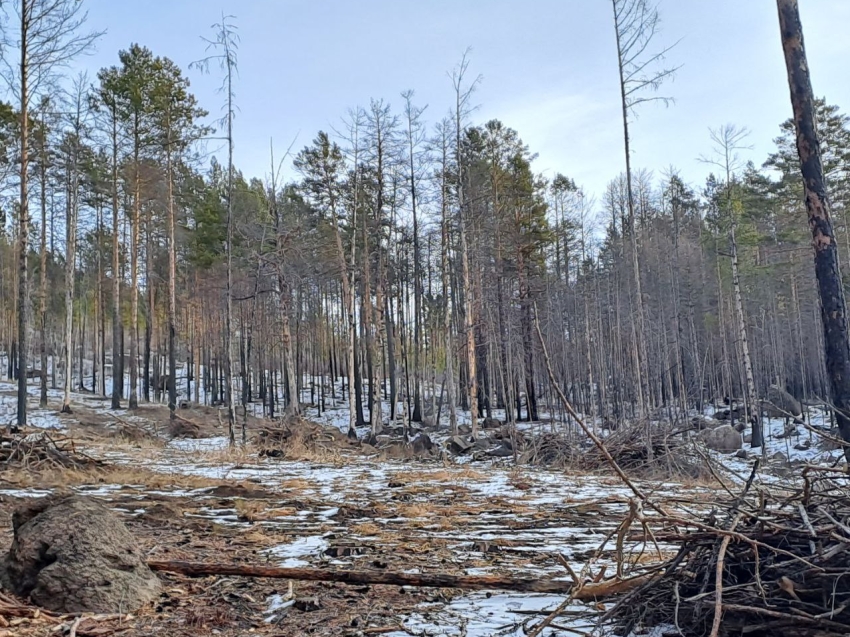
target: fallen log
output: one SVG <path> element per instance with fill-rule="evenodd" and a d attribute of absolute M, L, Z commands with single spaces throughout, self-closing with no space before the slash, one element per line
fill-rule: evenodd
<path fill-rule="evenodd" d="M 378 571 L 350 571 L 307 568 L 289 568 L 244 564 L 223 564 L 177 561 L 148 561 L 148 566 L 155 571 L 165 571 L 194 577 L 216 575 L 333 582 L 351 585 L 375 584 L 435 588 L 455 588 L 465 590 L 506 590 L 518 592 L 528 592 L 570 594 L 575 588 L 571 581 L 551 579 L 535 579 L 500 576 L 473 576 L 425 573 L 398 573 Z M 573 599 L 587 601 L 611 595 L 622 594 L 647 582 L 650 576 L 644 575 L 628 579 L 609 580 L 597 583 L 587 583 L 576 590 Z"/>

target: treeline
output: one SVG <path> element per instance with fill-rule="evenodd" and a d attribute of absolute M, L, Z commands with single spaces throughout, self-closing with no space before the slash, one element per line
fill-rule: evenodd
<path fill-rule="evenodd" d="M 537 333 L 539 325 L 559 383 L 581 411 L 600 423 L 661 414 L 673 419 L 711 399 L 748 396 L 748 366 L 758 394 L 774 383 L 803 398 L 828 397 L 823 340 L 792 122 L 781 124 L 774 151 L 759 164 L 740 162 L 746 132 L 727 125 L 706 138 L 706 182 L 688 185 L 673 167 L 660 175 L 630 167 L 595 198 L 564 174 L 547 179 L 534 171 L 534 154 L 515 131 L 498 120 L 473 123 L 469 106 L 478 79 L 469 79 L 466 57 L 454 72 L 452 111 L 430 123 L 412 91 L 347 112 L 334 136 L 321 132 L 293 157 L 298 179 L 282 184 L 280 157 L 270 152 L 268 175 L 252 178 L 205 154 L 223 135 L 232 151 L 233 102 L 228 99 L 225 122 L 213 132 L 182 68 L 142 46 L 132 45 L 93 79 L 78 77 L 66 92 L 33 98 L 25 119 L 11 102 L 0 109 L 0 182 L 4 196 L 0 260 L 0 333 L 10 378 L 40 377 L 43 405 L 50 385 L 65 382 L 65 409 L 74 388 L 112 396 L 114 406 L 166 399 L 175 410 L 178 397 L 237 407 L 260 402 L 266 416 L 301 412 L 300 396 L 325 410 L 333 399 L 350 403 L 350 426 L 447 414 L 454 426 L 462 409 L 475 423 L 501 409 L 509 421 L 558 416 Z M 818 119 L 839 247 L 850 255 L 850 123 L 837 107 L 819 101 Z M 235 41 L 224 23 L 216 34 L 227 98 L 231 98 Z"/>

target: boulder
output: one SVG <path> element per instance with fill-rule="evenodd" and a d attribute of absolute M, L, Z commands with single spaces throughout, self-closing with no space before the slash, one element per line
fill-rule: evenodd
<path fill-rule="evenodd" d="M 768 457 L 769 462 L 776 464 L 783 465 L 788 465 L 788 458 L 783 452 L 777 452 Z"/>
<path fill-rule="evenodd" d="M 701 431 L 707 429 L 714 429 L 724 424 L 717 419 L 702 415 L 696 415 L 691 420 L 692 427 L 698 431 Z"/>
<path fill-rule="evenodd" d="M 716 419 L 723 421 L 728 421 L 733 420 L 737 421 L 741 420 L 744 416 L 744 411 L 743 407 L 736 407 L 733 409 L 726 409 L 716 412 L 715 415 Z"/>
<path fill-rule="evenodd" d="M 746 460 L 749 456 L 748 452 L 744 449 L 741 449 L 736 452 L 735 457 L 739 459 Z"/>
<path fill-rule="evenodd" d="M 35 604 L 55 612 L 66 613 L 92 612 L 99 613 L 125 613 L 137 610 L 157 597 L 161 589 L 160 581 L 148 567 L 138 541 L 129 531 L 118 516 L 95 500 L 75 495 L 63 495 L 27 503 L 13 514 L 13 542 L 4 563 L 3 584 L 18 596 L 29 599 Z"/>
<path fill-rule="evenodd" d="M 453 436 L 447 440 L 446 445 L 447 449 L 454 454 L 461 455 L 469 451 L 473 447 L 473 443 L 469 441 L 462 436 Z"/>
<path fill-rule="evenodd" d="M 413 458 L 413 452 L 411 446 L 398 442 L 381 448 L 381 455 L 384 460 L 408 460 Z"/>
<path fill-rule="evenodd" d="M 707 429 L 701 432 L 698 437 L 709 449 L 724 453 L 733 453 L 741 449 L 743 445 L 743 439 L 741 433 L 737 431 L 730 425 L 724 425 L 714 429 Z"/>
<path fill-rule="evenodd" d="M 493 418 L 484 418 L 481 422 L 481 427 L 484 429 L 499 429 L 504 425 L 500 420 Z"/>
<path fill-rule="evenodd" d="M 508 441 L 502 441 L 502 444 L 498 447 L 487 452 L 486 451 L 486 455 L 490 457 L 504 458 L 513 456 L 514 452 Z"/>
<path fill-rule="evenodd" d="M 492 449 L 497 442 L 493 439 L 488 437 L 482 437 L 475 440 L 472 444 L 473 450 L 482 450 L 486 451 Z"/>
<path fill-rule="evenodd" d="M 782 388 L 775 385 L 771 385 L 766 392 L 765 398 L 762 402 L 762 409 L 764 414 L 771 418 L 780 418 L 791 417 L 796 418 L 802 415 L 802 407 L 799 401 Z"/>
<path fill-rule="evenodd" d="M 429 454 L 435 446 L 430 437 L 424 433 L 420 433 L 412 440 L 412 447 L 414 454 L 418 456 L 421 455 Z"/>

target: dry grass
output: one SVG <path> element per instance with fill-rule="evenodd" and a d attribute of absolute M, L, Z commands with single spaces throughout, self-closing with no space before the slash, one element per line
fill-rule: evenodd
<path fill-rule="evenodd" d="M 263 546 L 268 546 L 280 543 L 280 537 L 276 537 L 268 534 L 259 528 L 254 527 L 246 532 L 242 533 L 240 537 L 245 541 Z"/>
<path fill-rule="evenodd" d="M 239 466 L 251 463 L 257 461 L 249 448 L 238 445 L 237 446 L 214 450 L 206 451 L 190 451 L 191 456 L 198 461 L 220 464 L 233 464 Z"/>
<path fill-rule="evenodd" d="M 286 517 L 296 516 L 298 512 L 297 509 L 291 507 L 285 508 L 268 508 L 264 502 L 256 500 L 251 500 L 237 499 L 234 504 L 238 519 L 252 522 L 269 521 Z"/>
<path fill-rule="evenodd" d="M 179 474 L 164 474 L 141 467 L 115 465 L 113 466 L 89 469 L 48 469 L 37 474 L 22 470 L 2 472 L 3 480 L 19 488 L 57 488 L 99 484 L 142 485 L 149 489 L 160 489 L 164 490 L 172 488 L 190 489 L 203 488 L 218 485 L 219 481 L 204 477 Z"/>
<path fill-rule="evenodd" d="M 389 475 L 389 482 L 395 482 L 409 485 L 416 484 L 439 483 L 449 483 L 462 486 L 465 482 L 483 480 L 488 476 L 478 470 L 465 465 L 461 465 L 456 468 L 447 468 L 430 471 L 425 470 L 400 471 Z"/>
<path fill-rule="evenodd" d="M 370 522 L 365 522 L 350 526 L 350 534 L 365 537 L 376 536 L 382 534 L 383 528 L 374 523 Z"/>
<path fill-rule="evenodd" d="M 315 485 L 307 480 L 300 478 L 292 478 L 281 481 L 278 485 L 279 489 L 289 491 L 301 492 L 305 490 L 313 488 Z"/>
<path fill-rule="evenodd" d="M 343 466 L 347 463 L 337 448 L 315 444 L 307 444 L 305 440 L 297 436 L 285 449 L 283 459 L 292 461 L 309 462 L 317 464 L 324 464 L 339 467 Z"/>
<path fill-rule="evenodd" d="M 397 511 L 397 515 L 401 517 L 412 519 L 429 517 L 435 514 L 433 506 L 427 503 L 414 503 L 412 504 L 403 504 L 398 506 Z"/>
<path fill-rule="evenodd" d="M 515 467 L 509 472 L 508 479 L 508 483 L 514 488 L 521 491 L 526 491 L 531 489 L 534 485 L 534 481 L 522 467 Z"/>

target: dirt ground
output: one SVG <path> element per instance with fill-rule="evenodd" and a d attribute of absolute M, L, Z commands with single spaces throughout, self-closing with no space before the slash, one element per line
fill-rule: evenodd
<path fill-rule="evenodd" d="M 180 560 L 403 572 L 568 577 L 567 563 L 578 573 L 622 520 L 628 508 L 628 491 L 614 478 L 517 469 L 504 465 L 465 465 L 448 462 L 380 462 L 351 444 L 301 450 L 293 459 L 263 458 L 250 448 L 230 450 L 216 411 L 208 408 L 181 410 L 181 416 L 196 426 L 198 439 L 167 440 L 167 410 L 152 406 L 135 413 L 110 413 L 102 403 L 91 399 L 60 420 L 52 436 L 74 439 L 75 450 L 106 462 L 103 466 L 75 470 L 41 466 L 36 471 L 11 468 L 0 471 L 0 552 L 11 544 L 11 512 L 23 500 L 67 488 L 103 501 L 122 518 L 151 560 Z M 80 618 L 52 616 L 4 594 L 0 599 L 0 636 L 69 635 L 88 636 L 305 635 L 519 635 L 561 600 L 556 596 L 510 593 L 465 593 L 455 590 L 279 581 L 236 577 L 190 578 L 161 572 L 164 592 L 155 604 L 131 615 Z M 700 484 L 680 485 L 656 483 L 642 486 L 683 510 L 693 511 L 711 499 L 712 489 Z M 647 547 L 637 539 L 628 543 L 628 560 L 639 562 L 661 559 L 665 547 Z M 611 562 L 614 547 L 610 542 L 595 560 L 600 571 Z M 571 634 L 556 623 L 545 635 Z"/>

